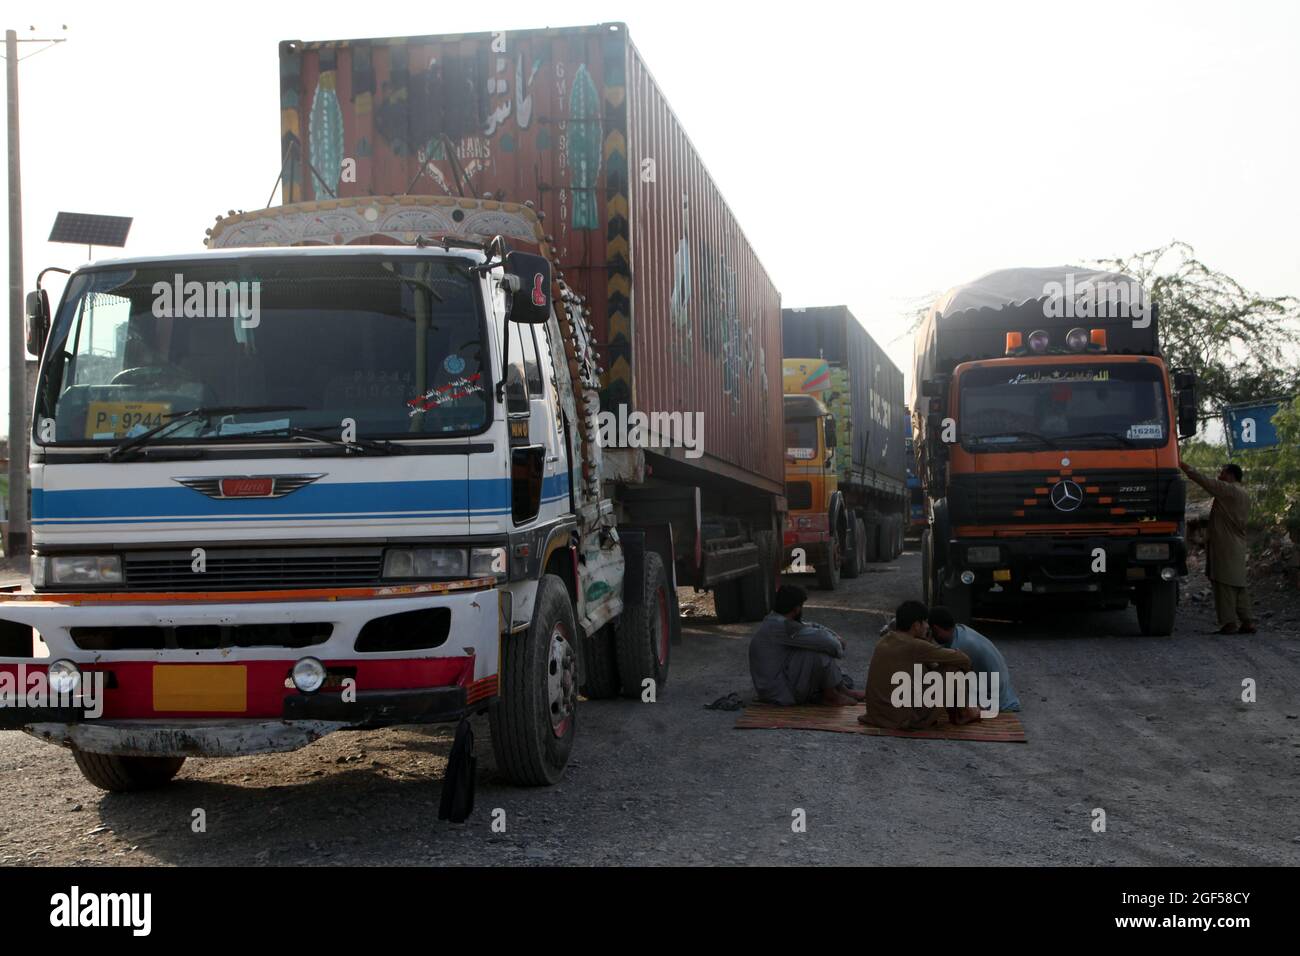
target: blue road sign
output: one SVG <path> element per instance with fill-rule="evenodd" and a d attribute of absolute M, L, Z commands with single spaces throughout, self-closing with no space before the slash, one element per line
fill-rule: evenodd
<path fill-rule="evenodd" d="M 1255 404 L 1246 404 L 1224 407 L 1223 414 L 1225 427 L 1229 440 L 1230 450 L 1234 453 L 1239 451 L 1277 447 L 1279 440 L 1271 419 L 1285 403 L 1284 399 Z"/>

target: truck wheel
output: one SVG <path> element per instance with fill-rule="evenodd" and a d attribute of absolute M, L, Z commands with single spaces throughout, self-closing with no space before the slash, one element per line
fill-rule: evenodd
<path fill-rule="evenodd" d="M 818 587 L 824 590 L 835 590 L 840 582 L 842 555 L 840 545 L 837 539 L 833 538 L 827 543 L 824 553 L 820 555 L 816 566 Z"/>
<path fill-rule="evenodd" d="M 74 747 L 72 751 L 75 763 L 88 781 L 101 789 L 112 792 L 124 792 L 154 789 L 165 785 L 176 775 L 185 761 L 185 757 L 156 757 L 122 756 L 87 752 Z"/>
<path fill-rule="evenodd" d="M 716 617 L 719 623 L 725 624 L 737 623 L 741 618 L 741 605 L 740 582 L 736 580 L 730 580 L 714 586 L 713 592 Z"/>
<path fill-rule="evenodd" d="M 862 521 L 863 552 L 864 562 L 874 563 L 881 560 L 878 544 L 878 527 L 873 520 L 869 525 L 866 521 Z"/>
<path fill-rule="evenodd" d="M 511 783 L 526 786 L 552 785 L 561 778 L 574 741 L 578 678 L 578 655 L 573 605 L 563 582 L 555 575 L 545 574 L 539 583 L 532 622 L 524 634 L 507 636 L 502 642 L 500 669 L 500 696 L 490 711 L 490 729 L 497 766 Z"/>
<path fill-rule="evenodd" d="M 877 527 L 877 561 L 888 562 L 894 560 L 893 542 L 894 532 L 888 517 L 884 517 Z"/>
<path fill-rule="evenodd" d="M 618 625 L 615 646 L 618 671 L 624 697 L 640 697 L 643 691 L 643 681 L 652 679 L 657 693 L 666 684 L 668 677 L 672 623 L 670 615 L 673 604 L 670 598 L 667 576 L 659 553 L 646 551 L 643 564 L 643 600 L 641 604 L 626 608 Z"/>
<path fill-rule="evenodd" d="M 855 516 L 849 516 L 849 540 L 846 544 L 845 555 L 841 569 L 842 577 L 849 579 L 857 578 L 865 569 L 866 557 L 866 546 L 863 522 Z"/>
<path fill-rule="evenodd" d="M 583 655 L 582 660 L 582 693 L 590 700 L 613 698 L 619 694 L 619 675 L 613 641 L 612 629 L 607 626 L 600 629 L 582 642 Z"/>
<path fill-rule="evenodd" d="M 1139 588 L 1135 601 L 1139 626 L 1143 635 L 1152 636 L 1168 636 L 1173 633 L 1178 603 L 1178 586 L 1176 581 L 1159 580 Z"/>

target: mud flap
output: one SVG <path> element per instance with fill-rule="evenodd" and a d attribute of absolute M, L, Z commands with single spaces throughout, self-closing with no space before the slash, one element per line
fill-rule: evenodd
<path fill-rule="evenodd" d="M 474 753 L 474 738 L 469 719 L 462 719 L 457 727 L 443 783 L 438 818 L 460 824 L 469 817 L 473 810 L 477 773 L 477 759 Z"/>

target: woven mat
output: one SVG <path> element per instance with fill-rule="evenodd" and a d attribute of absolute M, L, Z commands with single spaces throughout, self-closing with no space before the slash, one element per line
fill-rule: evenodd
<path fill-rule="evenodd" d="M 1027 743 L 1025 731 L 1017 713 L 1000 713 L 994 717 L 962 725 L 950 725 L 944 717 L 941 723 L 930 729 L 913 731 L 895 730 L 863 725 L 856 719 L 865 711 L 862 705 L 845 707 L 801 706 L 786 707 L 750 702 L 737 720 L 736 729 L 790 729 L 841 732 L 875 736 L 1022 743 Z"/>

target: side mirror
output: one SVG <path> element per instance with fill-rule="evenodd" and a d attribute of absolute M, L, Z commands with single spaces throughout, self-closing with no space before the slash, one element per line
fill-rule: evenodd
<path fill-rule="evenodd" d="M 1176 369 L 1174 372 L 1174 390 L 1180 392 L 1194 388 L 1197 382 L 1197 378 L 1194 371 L 1186 369 Z"/>
<path fill-rule="evenodd" d="M 49 330 L 50 322 L 48 295 L 42 288 L 27 294 L 25 302 L 26 326 L 26 349 L 31 356 L 39 358 L 43 351 Z"/>
<path fill-rule="evenodd" d="M 552 278 L 550 261 L 542 256 L 520 252 L 511 252 L 505 256 L 505 271 L 510 280 L 508 290 L 509 320 L 523 324 L 544 324 L 549 320 L 551 312 L 551 286 Z"/>
<path fill-rule="evenodd" d="M 824 438 L 827 449 L 833 449 L 837 447 L 837 435 L 834 416 L 827 416 L 824 420 Z"/>
<path fill-rule="evenodd" d="M 940 397 L 942 394 L 942 384 L 934 380 L 925 380 L 920 383 L 921 395 L 924 397 L 931 398 Z"/>
<path fill-rule="evenodd" d="M 1177 396 L 1177 414 L 1179 438 L 1190 438 L 1196 436 L 1198 421 L 1198 405 L 1194 386 L 1180 389 Z"/>

